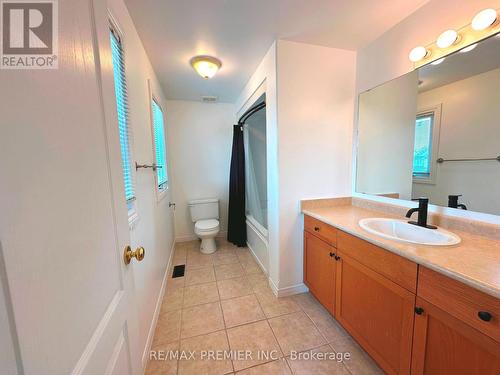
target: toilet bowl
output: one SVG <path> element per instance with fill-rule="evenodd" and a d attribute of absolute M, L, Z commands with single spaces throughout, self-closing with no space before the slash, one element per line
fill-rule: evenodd
<path fill-rule="evenodd" d="M 195 223 L 195 228 L 194 232 L 201 240 L 200 251 L 206 254 L 210 254 L 216 251 L 216 247 L 215 238 L 218 233 L 220 229 L 219 225 L 219 221 L 216 219 L 208 219 L 206 220 L 200 220 Z"/>
<path fill-rule="evenodd" d="M 219 208 L 218 199 L 212 198 L 204 199 L 192 200 L 188 202 L 191 218 L 194 224 L 194 232 L 201 240 L 200 251 L 205 254 L 210 254 L 216 252 L 216 245 L 215 238 L 219 232 L 220 228 L 219 220 Z"/>

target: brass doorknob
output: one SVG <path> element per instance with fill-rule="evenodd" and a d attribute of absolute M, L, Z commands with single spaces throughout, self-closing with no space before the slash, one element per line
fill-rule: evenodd
<path fill-rule="evenodd" d="M 124 261 L 126 265 L 130 264 L 131 260 L 134 256 L 137 260 L 137 261 L 141 261 L 144 259 L 145 255 L 145 251 L 143 247 L 139 247 L 134 251 L 132 251 L 130 246 L 126 246 L 124 252 Z"/>

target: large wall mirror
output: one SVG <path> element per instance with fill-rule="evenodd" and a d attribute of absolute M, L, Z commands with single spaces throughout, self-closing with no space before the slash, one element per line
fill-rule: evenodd
<path fill-rule="evenodd" d="M 481 42 L 361 94 L 359 98 L 357 163 L 356 174 L 356 192 L 407 200 L 428 196 L 432 204 L 485 213 L 500 215 L 500 33 Z"/>

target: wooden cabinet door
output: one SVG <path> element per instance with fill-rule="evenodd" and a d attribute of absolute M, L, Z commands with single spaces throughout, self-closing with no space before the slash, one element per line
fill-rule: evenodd
<path fill-rule="evenodd" d="M 330 313 L 334 314 L 335 290 L 335 270 L 336 264 L 335 259 L 332 255 L 336 250 L 335 248 L 312 234 L 305 232 L 304 235 L 304 282 L 309 288 L 311 292 Z"/>
<path fill-rule="evenodd" d="M 339 251 L 336 281 L 336 306 L 335 317 L 344 327 L 372 357 L 387 374 L 410 374 L 411 352 L 414 316 L 415 295 L 409 291 Z"/>
<path fill-rule="evenodd" d="M 417 298 L 417 311 L 421 314 L 416 314 L 413 344 L 412 375 L 440 375 L 444 374 L 463 375 L 479 374 L 486 375 L 500 374 L 500 344 L 494 340 L 421 298 Z M 424 311 L 418 311 L 419 307 Z"/>

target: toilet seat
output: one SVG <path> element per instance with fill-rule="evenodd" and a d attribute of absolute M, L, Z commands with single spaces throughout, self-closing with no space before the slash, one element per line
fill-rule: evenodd
<path fill-rule="evenodd" d="M 209 232 L 220 229 L 219 228 L 219 221 L 216 219 L 210 219 L 206 220 L 200 220 L 195 223 L 195 229 L 196 231 L 201 233 L 205 232 Z"/>

